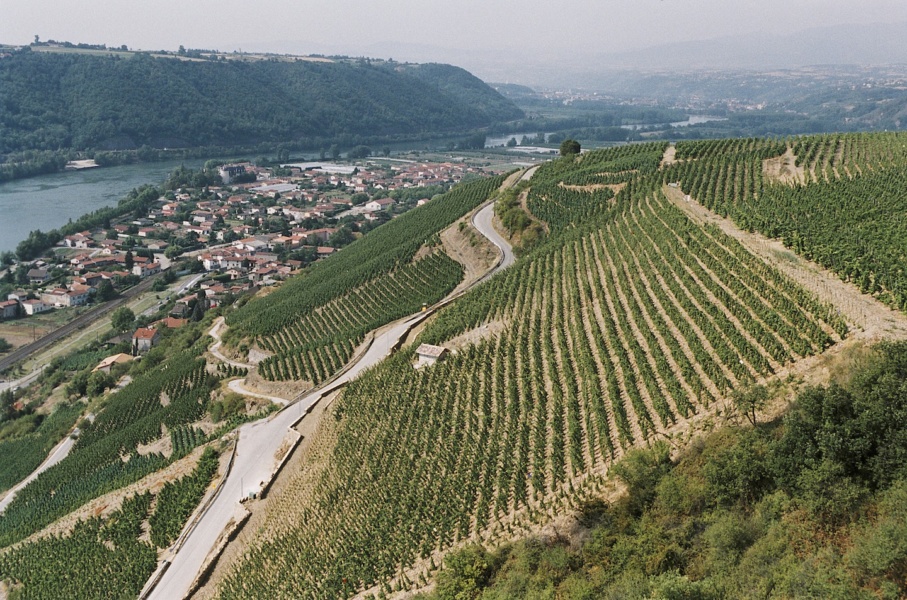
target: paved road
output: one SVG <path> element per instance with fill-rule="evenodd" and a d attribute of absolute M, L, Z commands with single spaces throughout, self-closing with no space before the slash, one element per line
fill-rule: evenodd
<path fill-rule="evenodd" d="M 268 419 L 244 425 L 239 430 L 237 448 L 232 468 L 226 481 L 217 496 L 171 560 L 171 564 L 149 595 L 149 599 L 172 600 L 184 598 L 222 533 L 234 517 L 238 501 L 260 491 L 276 470 L 277 462 L 275 456 L 287 437 L 289 427 L 322 397 L 352 380 L 365 370 L 375 365 L 389 355 L 412 328 L 433 313 L 432 309 L 403 319 L 387 327 L 377 335 L 362 357 L 338 378 L 321 390 L 314 390 L 303 395 L 290 406 Z M 494 207 L 490 204 L 477 213 L 474 219 L 477 229 L 503 251 L 503 259 L 488 275 L 494 274 L 510 266 L 514 259 L 510 244 L 494 230 L 490 223 Z"/>
<path fill-rule="evenodd" d="M 514 263 L 515 259 L 511 245 L 493 228 L 492 221 L 494 214 L 494 204 L 490 203 L 478 211 L 473 217 L 472 222 L 478 231 L 495 245 L 501 253 L 501 259 L 497 268 L 482 278 L 482 280 L 486 279 L 501 269 L 507 268 Z"/>
<path fill-rule="evenodd" d="M 261 490 L 264 483 L 271 478 L 277 466 L 276 453 L 284 443 L 290 426 L 296 421 L 321 397 L 358 376 L 362 371 L 384 359 L 412 326 L 428 316 L 428 311 L 397 323 L 378 336 L 359 361 L 325 389 L 308 393 L 292 405 L 269 419 L 248 424 L 240 427 L 236 453 L 229 477 L 207 511 L 172 559 L 171 564 L 149 596 L 148 599 L 175 600 L 185 596 L 221 534 L 226 529 L 234 515 L 237 502 Z"/>
<path fill-rule="evenodd" d="M 0 502 L 0 514 L 2 514 L 10 503 L 11 503 L 18 492 L 30 483 L 46 470 L 60 462 L 68 455 L 72 448 L 75 441 L 72 437 L 68 435 L 51 451 L 47 459 L 33 472 L 25 479 L 9 491 L 5 497 Z"/>

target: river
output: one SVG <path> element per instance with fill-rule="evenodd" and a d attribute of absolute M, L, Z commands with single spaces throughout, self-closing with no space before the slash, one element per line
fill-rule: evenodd
<path fill-rule="evenodd" d="M 63 172 L 7 182 L 0 184 L 0 252 L 15 249 L 19 242 L 25 239 L 30 231 L 37 229 L 48 231 L 104 206 L 113 206 L 131 190 L 144 184 L 160 185 L 172 170 L 182 164 L 192 168 L 199 168 L 205 163 L 204 159 L 128 165 Z"/>

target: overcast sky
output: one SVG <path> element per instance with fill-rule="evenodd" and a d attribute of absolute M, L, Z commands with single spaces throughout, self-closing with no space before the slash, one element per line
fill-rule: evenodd
<path fill-rule="evenodd" d="M 559 55 L 566 51 L 586 53 L 616 52 L 674 42 L 757 33 L 785 34 L 809 28 L 854 23 L 907 22 L 907 3 L 903 0 L 778 0 L 742 1 L 714 0 L 574 0 L 566 3 L 544 2 L 537 0 L 433 0 L 408 1 L 292 0 L 48 0 L 2 0 L 0 43 L 27 44 L 35 38 L 129 46 L 134 49 L 175 49 L 181 44 L 190 48 L 360 55 L 370 51 L 374 57 L 418 61 L 443 59 L 457 65 L 457 57 L 498 51 L 525 52 L 528 56 Z"/>

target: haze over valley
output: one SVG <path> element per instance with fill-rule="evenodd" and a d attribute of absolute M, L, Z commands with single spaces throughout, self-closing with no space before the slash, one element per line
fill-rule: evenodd
<path fill-rule="evenodd" d="M 0 600 L 74 598 L 235 599 L 772 598 L 906 598 L 907 464 L 907 52 L 905 4 L 883 0 L 727 5 L 716 0 L 542 3 L 258 3 L 90 0 L 73 6 L 41 0 L 12 0 L 0 30 Z"/>

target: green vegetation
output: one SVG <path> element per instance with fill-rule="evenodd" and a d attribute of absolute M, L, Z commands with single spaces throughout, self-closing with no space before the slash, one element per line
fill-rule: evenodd
<path fill-rule="evenodd" d="M 558 598 L 819 598 L 902 598 L 907 592 L 903 571 L 907 558 L 907 468 L 902 458 L 907 449 L 903 433 L 907 417 L 907 343 L 879 346 L 868 365 L 854 373 L 849 384 L 805 390 L 783 421 L 752 428 L 726 428 L 694 443 L 671 462 L 664 446 L 632 452 L 613 471 L 628 488 L 628 494 L 612 505 L 588 504 L 580 521 L 590 529 L 583 544 L 571 547 L 567 538 L 531 538 L 491 553 L 474 546 L 448 556 L 435 593 L 426 597 L 439 599 Z"/>
<path fill-rule="evenodd" d="M 348 147 L 379 140 L 468 131 L 523 116 L 521 111 L 467 71 L 447 65 L 409 65 L 377 61 L 187 61 L 136 54 L 130 57 L 36 52 L 26 49 L 0 61 L 0 156 L 7 156 L 7 162 L 0 170 L 0 179 L 60 169 L 60 155 L 47 153 L 62 149 L 89 150 L 88 156 L 99 158 L 103 150 L 137 150 L 154 156 L 153 148 L 185 148 L 210 147 L 231 148 L 281 144 L 288 148 L 328 148 L 333 142 Z"/>
<path fill-rule="evenodd" d="M 38 467 L 47 457 L 50 451 L 72 428 L 85 406 L 77 402 L 69 405 L 61 404 L 48 416 L 32 413 L 10 421 L 0 420 L 0 456 L 4 457 L 0 464 L 0 492 L 9 489 L 21 481 Z"/>
<path fill-rule="evenodd" d="M 469 331 L 481 338 L 484 325 L 498 324 L 498 332 L 463 347 L 445 362 L 414 371 L 412 345 L 350 384 L 334 404 L 333 443 L 325 452 L 322 474 L 301 473 L 275 501 L 279 525 L 256 541 L 220 590 L 225 597 L 276 596 L 321 598 L 347 596 L 376 584 L 386 593 L 416 584 L 399 570 L 461 541 L 504 536 L 520 528 L 509 516 L 537 523 L 577 497 L 591 474 L 600 473 L 635 446 L 648 442 L 701 413 L 736 389 L 743 389 L 794 361 L 823 351 L 847 330 L 826 307 L 716 229 L 702 229 L 662 196 L 659 163 L 664 144 L 590 153 L 557 161 L 538 170 L 531 187 L 548 191 L 529 202 L 534 213 L 553 216 L 552 235 L 509 270 L 442 310 L 416 341 L 443 345 Z M 595 209 L 570 211 L 571 206 L 593 206 L 596 192 L 560 185 L 581 178 L 624 182 L 625 188 Z"/>
<path fill-rule="evenodd" d="M 561 156 L 575 155 L 580 153 L 581 149 L 580 143 L 573 139 L 565 139 L 560 145 L 559 152 Z"/>
<path fill-rule="evenodd" d="M 63 598 L 112 598 L 137 597 L 143 585 L 156 567 L 157 555 L 151 545 L 139 539 L 142 535 L 142 523 L 146 520 L 153 497 L 147 493 L 126 499 L 120 509 L 105 519 L 95 518 L 79 522 L 69 534 L 49 537 L 22 545 L 13 550 L 0 553 L 0 579 L 12 582 L 11 597 L 23 600 L 49 600 Z"/>
<path fill-rule="evenodd" d="M 201 346 L 180 351 L 170 346 L 169 358 L 163 359 L 163 350 L 156 348 L 134 367 L 135 380 L 106 399 L 104 408 L 92 422 L 85 420 L 80 425 L 82 431 L 72 452 L 67 458 L 45 472 L 19 493 L 0 518 L 0 545 L 8 545 L 39 530 L 57 518 L 102 494 L 122 487 L 169 464 L 174 457 L 167 458 L 159 454 L 140 454 L 139 446 L 160 439 L 164 426 L 171 429 L 196 421 L 205 414 L 209 394 L 219 379 L 206 372 L 204 360 L 198 359 Z M 180 334 L 197 339 L 190 329 Z"/>
<path fill-rule="evenodd" d="M 207 488 L 218 470 L 218 454 L 210 447 L 206 447 L 193 473 L 173 482 L 166 483 L 158 495 L 156 508 L 149 520 L 151 541 L 157 548 L 166 548 L 176 539 L 188 518 L 198 505 Z"/>
<path fill-rule="evenodd" d="M 436 235 L 464 214 L 481 204 L 504 181 L 502 176 L 463 185 L 389 222 L 356 241 L 339 254 L 317 263 L 264 299 L 251 301 L 227 318 L 231 328 L 225 339 L 235 343 L 250 337 L 274 355 L 259 364 L 259 372 L 268 379 L 300 379 L 317 383 L 327 378 L 346 363 L 369 331 L 440 300 L 462 280 L 462 266 L 437 250 L 415 260 L 419 248 L 437 246 Z"/>
<path fill-rule="evenodd" d="M 907 133 L 834 135 L 801 138 L 791 144 L 791 150 L 804 174 L 787 182 L 774 180 L 764 174 L 763 160 L 782 155 L 786 149 L 785 143 L 759 140 L 733 140 L 677 143 L 677 158 L 685 161 L 665 172 L 665 180 L 679 182 L 684 191 L 707 207 L 734 220 L 741 228 L 758 231 L 770 237 L 778 238 L 798 253 L 832 270 L 895 308 L 907 311 L 907 273 L 904 269 L 907 225 L 907 199 L 903 193 L 903 183 L 907 177 L 905 165 Z"/>

